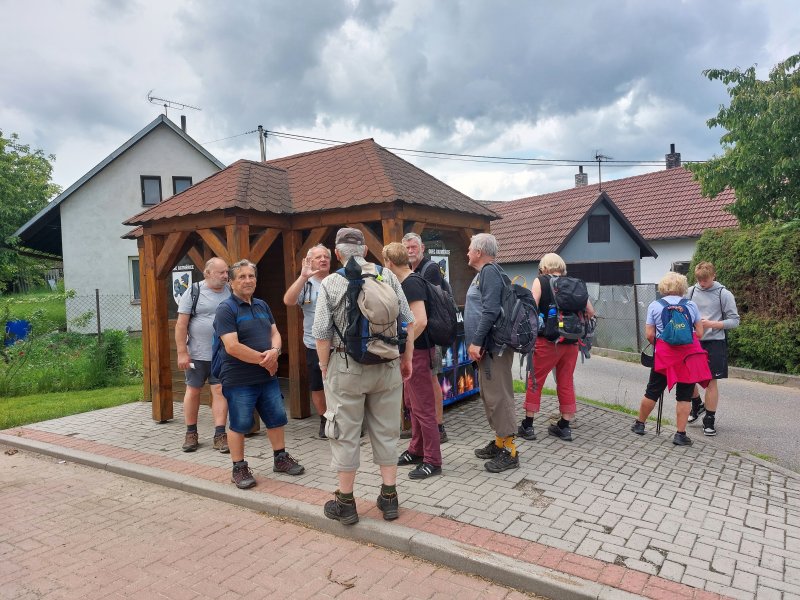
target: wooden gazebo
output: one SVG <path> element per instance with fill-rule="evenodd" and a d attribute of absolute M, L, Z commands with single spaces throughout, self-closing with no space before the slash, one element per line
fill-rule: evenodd
<path fill-rule="evenodd" d="M 457 301 L 462 304 L 472 273 L 467 266 L 465 255 L 472 234 L 489 230 L 489 223 L 497 214 L 376 144 L 372 139 L 260 163 L 242 159 L 183 192 L 129 219 L 125 224 L 138 227 L 131 234 L 139 243 L 145 400 L 151 400 L 153 420 L 162 422 L 173 418 L 173 379 L 168 312 L 172 268 L 187 257 L 200 271 L 208 258 L 216 255 L 230 264 L 245 257 L 258 265 L 257 297 L 265 299 L 272 309 L 282 335 L 285 354 L 281 359 L 279 375 L 288 378 L 291 416 L 299 419 L 311 415 L 302 339 L 302 313 L 296 308 L 285 309 L 281 297 L 300 272 L 301 261 L 310 247 L 321 242 L 332 249 L 336 230 L 344 225 L 361 229 L 373 260 L 380 260 L 383 246 L 412 231 L 445 247 L 452 248 L 450 278 Z"/>

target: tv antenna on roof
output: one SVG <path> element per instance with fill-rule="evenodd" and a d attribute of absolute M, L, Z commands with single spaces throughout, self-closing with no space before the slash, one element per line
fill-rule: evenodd
<path fill-rule="evenodd" d="M 147 95 L 147 100 L 152 104 L 163 104 L 165 116 L 168 116 L 168 109 L 172 108 L 177 110 L 190 109 L 201 111 L 201 108 L 178 102 L 166 99 L 156 97 L 152 95 L 153 90 L 151 89 Z"/>
<path fill-rule="evenodd" d="M 603 161 L 612 160 L 612 157 L 600 154 L 598 149 L 595 154 L 595 159 L 598 163 L 598 191 L 602 191 L 601 163 Z"/>

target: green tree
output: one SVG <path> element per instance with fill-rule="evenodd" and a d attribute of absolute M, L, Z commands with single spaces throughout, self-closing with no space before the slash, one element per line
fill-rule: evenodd
<path fill-rule="evenodd" d="M 736 200 L 729 208 L 743 226 L 773 221 L 784 222 L 800 219 L 800 69 L 800 52 L 773 67 L 767 80 L 757 80 L 754 66 L 744 70 L 709 69 L 702 73 L 710 80 L 718 80 L 725 84 L 730 98 L 730 105 L 721 107 L 717 116 L 707 121 L 709 128 L 718 126 L 727 130 L 720 140 L 724 153 L 704 163 L 692 163 L 689 168 L 700 183 L 703 195 L 714 198 L 728 186 L 736 191 Z"/>
<path fill-rule="evenodd" d="M 46 205 L 48 200 L 60 191 L 59 187 L 51 182 L 53 155 L 46 156 L 40 148 L 32 151 L 29 145 L 20 144 L 17 134 L 12 133 L 10 138 L 5 138 L 0 130 L 0 291 L 4 290 L 15 276 L 20 273 L 23 265 L 27 264 L 25 259 L 18 254 L 16 247 L 18 240 L 12 237 L 13 233 Z"/>

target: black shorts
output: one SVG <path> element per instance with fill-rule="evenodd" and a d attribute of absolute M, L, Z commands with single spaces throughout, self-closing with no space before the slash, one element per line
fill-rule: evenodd
<path fill-rule="evenodd" d="M 667 389 L 667 377 L 651 368 L 649 379 L 644 396 L 649 399 L 654 401 L 658 401 L 660 396 Z M 693 394 L 695 383 L 682 383 L 678 382 L 676 385 L 676 401 L 690 401 Z"/>
<path fill-rule="evenodd" d="M 717 340 L 701 341 L 702 348 L 708 352 L 708 360 L 711 373 L 713 379 L 721 379 L 728 378 L 728 363 L 727 340 Z"/>
<path fill-rule="evenodd" d="M 308 372 L 310 392 L 319 391 L 324 390 L 322 373 L 320 368 L 318 355 L 316 349 L 312 349 L 306 348 L 306 357 Z"/>

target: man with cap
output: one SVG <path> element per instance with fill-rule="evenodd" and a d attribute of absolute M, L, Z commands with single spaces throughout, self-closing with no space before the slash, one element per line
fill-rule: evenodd
<path fill-rule="evenodd" d="M 326 503 L 323 511 L 327 517 L 348 525 L 357 523 L 358 517 L 353 491 L 357 471 L 360 465 L 360 435 L 363 422 L 369 432 L 375 462 L 380 468 L 382 484 L 376 503 L 386 521 L 398 518 L 399 504 L 396 488 L 397 466 L 397 446 L 399 437 L 402 397 L 402 382 L 411 376 L 413 347 L 413 315 L 398 280 L 389 269 L 383 269 L 379 278 L 392 288 L 397 298 L 400 320 L 408 323 L 409 334 L 405 352 L 397 359 L 377 364 L 361 364 L 345 353 L 345 343 L 338 333 L 347 330 L 347 278 L 335 272 L 321 283 L 312 330 L 316 343 L 327 399 L 326 432 L 331 444 L 332 466 L 337 472 L 339 487 L 333 500 Z M 360 268 L 363 273 L 377 273 L 378 267 L 364 258 L 367 250 L 363 233 L 355 228 L 342 228 L 336 233 L 335 254 L 342 265 Z"/>

